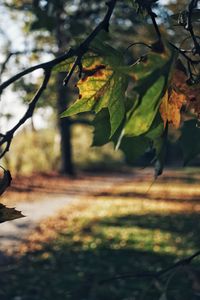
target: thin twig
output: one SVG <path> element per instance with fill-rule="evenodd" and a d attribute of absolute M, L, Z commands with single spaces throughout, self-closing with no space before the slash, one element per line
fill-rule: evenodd
<path fill-rule="evenodd" d="M 0 70 L 0 81 L 1 83 L 1 78 L 11 57 L 16 56 L 27 54 L 39 53 L 41 53 L 39 52 L 44 53 L 44 49 L 34 49 L 30 50 L 18 51 L 8 53 L 4 61 L 1 65 Z M 56 54 L 51 51 L 45 51 L 45 53 L 54 54 L 54 55 Z"/>
<path fill-rule="evenodd" d="M 67 85 L 77 66 L 79 66 L 81 62 L 81 60 L 83 56 L 88 50 L 89 47 L 91 43 L 100 31 L 104 30 L 107 31 L 109 30 L 109 22 L 116 4 L 117 0 L 109 0 L 111 1 L 107 2 L 108 9 L 106 14 L 104 18 L 96 27 L 93 31 L 85 40 L 80 46 L 80 50 L 82 51 L 78 51 L 78 54 L 76 59 L 70 71 L 65 78 L 63 82 L 65 86 Z"/>
<path fill-rule="evenodd" d="M 40 69 L 44 69 L 45 76 L 42 84 L 38 90 L 30 103 L 26 112 L 24 115 L 14 127 L 5 134 L 0 134 L 0 147 L 5 146 L 5 147 L 0 155 L 1 159 L 9 149 L 14 135 L 18 128 L 22 126 L 26 121 L 28 119 L 32 116 L 35 109 L 37 103 L 39 99 L 46 87 L 50 78 L 52 69 L 57 65 L 66 60 L 74 56 L 77 57 L 73 66 L 71 70 L 65 80 L 65 83 L 67 83 L 71 77 L 76 67 L 81 65 L 81 60 L 83 56 L 88 50 L 90 44 L 101 30 L 108 31 L 109 26 L 109 22 L 115 7 L 117 0 L 111 0 L 105 4 L 107 4 L 108 8 L 107 12 L 104 18 L 95 28 L 87 38 L 75 49 L 71 49 L 66 53 L 54 59 L 47 62 L 36 65 L 26 69 L 13 76 L 4 82 L 0 86 L 0 96 L 4 89 L 5 89 L 10 85 L 22 77 L 36 70 Z M 10 54 L 7 58 L 1 70 L 2 73 L 8 61 L 12 55 Z"/>
<path fill-rule="evenodd" d="M 1 158 L 6 154 L 4 153 L 8 152 L 13 138 L 14 133 L 18 130 L 18 128 L 22 126 L 28 119 L 32 117 L 33 114 L 37 103 L 40 97 L 46 88 L 50 78 L 51 74 L 51 69 L 46 69 L 44 79 L 40 87 L 37 91 L 31 102 L 30 102 L 27 110 L 24 115 L 15 126 L 4 135 L 1 134 L 0 146 L 6 144 L 5 148 L 0 155 L 0 159 Z"/>
<path fill-rule="evenodd" d="M 3 90 L 16 81 L 22 77 L 35 71 L 36 70 L 41 69 L 45 70 L 48 69 L 52 69 L 57 65 L 66 60 L 74 56 L 78 53 L 80 47 L 79 47 L 75 49 L 71 49 L 66 53 L 54 59 L 47 62 L 35 65 L 20 72 L 10 78 L 4 82 L 0 85 L 0 95 L 3 91 Z"/>
<path fill-rule="evenodd" d="M 173 43 L 169 42 L 170 45 L 180 53 L 178 54 L 180 54 L 188 61 L 192 64 L 199 64 L 200 62 L 200 60 L 195 60 L 191 59 L 188 55 L 185 54 L 185 51 L 179 48 L 175 45 Z"/>
<path fill-rule="evenodd" d="M 187 26 L 184 28 L 189 31 L 191 36 L 193 40 L 194 46 L 194 54 L 196 54 L 200 55 L 200 45 L 197 40 L 196 35 L 195 37 L 192 21 L 192 14 L 194 9 L 196 8 L 199 1 L 197 0 L 191 0 L 188 7 L 188 15 Z"/>

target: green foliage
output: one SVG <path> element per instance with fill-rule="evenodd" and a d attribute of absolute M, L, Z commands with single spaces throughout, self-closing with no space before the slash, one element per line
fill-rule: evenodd
<path fill-rule="evenodd" d="M 103 108 L 107 107 L 110 115 L 111 132 L 111 136 L 114 134 L 124 118 L 125 113 L 124 100 L 128 82 L 127 76 L 116 69 L 123 63 L 123 58 L 120 52 L 117 51 L 105 43 L 101 43 L 99 39 L 98 39 L 93 43 L 92 50 L 98 53 L 96 55 L 92 55 L 83 59 L 83 68 L 82 72 L 83 74 L 82 79 L 78 82 L 77 86 L 79 89 L 79 99 L 66 111 L 62 115 L 62 117 L 70 116 L 79 113 L 94 110 L 97 113 Z"/>
<path fill-rule="evenodd" d="M 133 161 L 148 151 L 155 154 L 152 160 L 156 167 L 156 174 L 161 174 L 165 159 L 168 125 L 173 124 L 178 128 L 181 122 L 181 109 L 187 96 L 192 99 L 197 98 L 199 93 L 189 96 L 193 91 L 186 88 L 186 81 L 192 83 L 199 82 L 199 73 L 197 63 L 193 64 L 194 55 L 198 54 L 198 45 L 199 40 L 195 26 L 199 19 L 199 9 L 195 6 L 189 13 L 189 7 L 183 7 L 180 11 L 180 3 L 176 3 L 180 13 L 177 14 L 172 3 L 160 5 L 158 0 L 128 0 L 117 3 L 112 16 L 111 34 L 106 35 L 103 29 L 96 37 L 96 28 L 90 42 L 85 49 L 80 49 L 80 58 L 79 54 L 56 66 L 53 70 L 53 78 L 56 72 L 69 72 L 76 61 L 80 59 L 79 64 L 75 64 L 79 77 L 77 84 L 79 95 L 77 100 L 61 115 L 66 117 L 85 112 L 91 112 L 96 114 L 94 121 L 94 138 L 93 145 L 99 146 L 112 141 L 117 149 L 122 149 L 126 156 L 127 161 Z M 23 5 L 19 4 L 20 8 L 30 13 L 27 23 L 28 28 L 39 33 L 40 45 L 46 45 L 46 37 L 51 35 L 51 44 L 58 47 L 59 53 L 66 51 L 69 46 L 82 45 L 88 29 L 95 28 L 97 19 L 105 20 L 102 16 L 106 10 L 103 2 L 89 0 L 76 3 L 62 0 L 56 1 L 52 0 L 46 1 L 34 1 L 33 6 L 27 4 Z M 185 78 L 180 76 L 178 85 L 174 84 L 173 79 L 178 54 L 183 68 Z M 173 20 L 178 25 L 179 33 L 175 32 L 175 28 L 170 28 L 175 34 L 168 34 L 168 28 Z M 72 99 L 67 92 L 60 111 L 64 110 L 64 106 L 70 103 Z M 54 102 L 53 89 L 47 89 L 46 96 Z M 168 26 L 161 26 L 164 22 L 169 11 Z M 27 91 L 29 97 L 35 88 L 33 84 Z M 193 109 L 198 116 L 198 105 L 194 104 Z M 162 102 L 165 94 L 165 103 L 160 112 L 160 106 Z M 186 28 L 186 35 L 183 40 L 181 34 Z M 186 46 L 183 52 L 176 45 Z M 188 51 L 191 41 L 194 42 L 192 48 Z M 180 89 L 180 82 L 185 84 L 184 88 Z M 43 101 L 38 105 L 46 105 L 47 101 Z M 54 77 L 52 84 L 58 84 Z M 164 12 L 163 7 L 170 9 Z M 61 86 L 62 74 L 59 78 Z M 188 60 L 187 53 L 191 54 Z M 50 104 L 55 108 L 55 103 Z M 89 23 L 93 25 L 88 28 Z M 24 82 L 19 82 L 20 86 Z M 195 44 L 195 35 L 197 40 Z"/>
<path fill-rule="evenodd" d="M 82 59 L 82 70 L 81 77 L 77 84 L 79 91 L 79 98 L 61 116 L 66 117 L 76 114 L 88 111 L 93 111 L 96 115 L 93 122 L 94 130 L 94 135 L 93 146 L 100 146 L 110 141 L 114 142 L 116 148 L 120 148 L 125 154 L 127 162 L 132 162 L 147 151 L 155 150 L 155 161 L 159 160 L 161 165 L 163 165 L 164 158 L 163 145 L 164 145 L 163 138 L 164 129 L 163 122 L 159 115 L 159 108 L 164 95 L 169 85 L 171 78 L 171 73 L 174 63 L 175 52 L 167 45 L 163 53 L 150 51 L 146 56 L 131 65 L 127 65 L 124 60 L 124 56 L 118 51 L 106 43 L 104 38 L 97 37 L 92 44 L 90 48 L 90 53 Z M 162 173 L 162 166 L 156 173 L 157 174 Z"/>

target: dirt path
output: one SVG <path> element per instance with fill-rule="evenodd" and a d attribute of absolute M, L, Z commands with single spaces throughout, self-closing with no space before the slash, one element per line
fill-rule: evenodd
<path fill-rule="evenodd" d="M 36 227 L 38 223 L 46 218 L 55 214 L 65 206 L 71 202 L 77 197 L 73 196 L 68 196 L 54 195 L 54 198 L 49 197 L 44 198 L 39 201 L 35 202 L 22 202 L 17 205 L 17 209 L 22 211 L 26 217 L 17 220 L 6 222 L 1 224 L 0 233 L 0 252 L 2 252 L 9 248 L 15 249 L 19 244 L 20 242 L 24 241 L 29 233 Z"/>
<path fill-rule="evenodd" d="M 1 256 L 9 250 L 11 253 L 15 251 L 21 242 L 25 241 L 27 236 L 29 235 L 40 222 L 49 217 L 54 215 L 67 205 L 77 199 L 97 193 L 112 190 L 117 183 L 126 181 L 127 179 L 109 176 L 86 177 L 74 180 L 71 180 L 60 177 L 43 177 L 37 176 L 34 178 L 24 178 L 20 181 L 14 181 L 11 190 L 7 195 L 6 201 L 3 203 L 10 207 L 16 207 L 16 209 L 21 211 L 27 217 L 7 222 L 0 224 L 0 264 L 1 262 Z"/>
<path fill-rule="evenodd" d="M 0 224 L 0 264 L 6 250 L 15 251 L 21 242 L 25 241 L 30 232 L 42 221 L 47 218 L 56 214 L 60 210 L 74 201 L 84 197 L 92 197 L 95 199 L 100 196 L 109 197 L 109 195 L 116 197 L 141 197 L 145 199 L 148 188 L 151 184 L 152 180 L 152 172 L 142 170 L 134 173 L 126 174 L 109 174 L 85 175 L 75 180 L 66 179 L 65 177 L 39 175 L 32 177 L 24 177 L 14 180 L 10 191 L 7 193 L 3 203 L 10 207 L 14 206 L 23 213 L 27 217 L 16 220 Z M 152 187 L 148 193 L 148 197 L 160 196 L 161 191 L 164 198 L 175 197 L 175 191 L 176 183 L 174 178 L 173 180 L 175 187 L 171 184 L 167 184 L 172 175 L 177 179 L 180 174 L 174 172 L 167 175 Z M 191 188 L 189 182 L 191 175 L 185 175 L 180 178 L 182 184 L 184 183 L 183 189 L 184 193 L 187 191 L 188 196 L 186 200 L 192 197 L 194 200 L 199 197 L 200 190 L 197 184 L 194 190 L 194 184 L 198 178 L 192 178 L 193 184 Z M 192 188 L 192 196 L 190 190 Z"/>

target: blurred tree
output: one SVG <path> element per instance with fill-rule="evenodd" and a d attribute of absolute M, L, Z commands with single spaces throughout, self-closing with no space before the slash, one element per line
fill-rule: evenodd
<path fill-rule="evenodd" d="M 78 1 L 50 0 L 46 1 L 36 0 L 31 1 L 27 0 L 15 0 L 9 1 L 5 0 L 4 5 L 12 15 L 15 10 L 24 14 L 24 31 L 28 32 L 32 31 L 34 54 L 30 56 L 32 60 L 36 59 L 40 54 L 34 50 L 43 48 L 45 53 L 53 52 L 57 55 L 63 54 L 69 47 L 69 45 L 75 45 L 77 41 L 81 40 L 87 35 L 87 31 L 94 27 L 105 11 L 104 1 L 97 1 L 93 0 L 83 1 Z M 54 98 L 56 97 L 57 101 L 58 124 L 61 138 L 61 173 L 72 175 L 74 172 L 71 144 L 71 125 L 74 123 L 68 118 L 61 119 L 59 114 L 64 111 L 71 101 L 74 94 L 70 91 L 70 87 L 64 87 L 62 82 L 67 72 L 59 72 L 56 76 L 56 78 L 48 91 L 48 103 L 43 99 L 40 105 L 47 105 L 51 104 L 55 108 Z M 139 20 L 135 19 L 136 15 L 128 9 L 126 4 L 121 3 L 118 8 L 113 22 L 114 32 L 113 38 L 118 40 L 122 44 L 131 40 L 130 36 L 137 32 L 133 29 L 132 24 L 140 24 Z M 34 93 L 37 83 L 29 83 L 26 79 L 22 79 L 14 85 L 14 89 L 22 92 L 22 98 L 26 101 L 30 99 L 30 95 Z"/>

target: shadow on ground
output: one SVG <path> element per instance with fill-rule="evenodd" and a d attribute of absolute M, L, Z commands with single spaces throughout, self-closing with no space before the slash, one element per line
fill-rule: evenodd
<path fill-rule="evenodd" d="M 112 216 L 86 222 L 74 232 L 72 228 L 68 228 L 63 232 L 58 234 L 57 239 L 49 243 L 42 243 L 38 250 L 30 251 L 16 262 L 0 268 L 0 300 L 112 300 L 133 300 L 148 299 L 153 300 L 160 299 L 161 292 L 165 290 L 166 278 L 159 280 L 152 280 L 148 278 L 134 278 L 109 281 L 103 284 L 98 284 L 103 280 L 119 274 L 134 274 L 149 271 L 156 271 L 173 263 L 176 258 L 176 254 L 166 250 L 165 244 L 160 245 L 160 251 L 154 251 L 155 241 L 148 239 L 141 244 L 136 230 L 140 228 L 150 230 L 158 230 L 171 234 L 172 240 L 170 245 L 175 247 L 185 254 L 195 251 L 200 247 L 199 233 L 200 229 L 200 221 L 199 214 L 168 214 L 164 215 L 150 214 L 141 215 L 125 214 L 119 217 Z M 168 283 L 166 300 L 196 300 L 200 298 L 194 287 L 194 282 L 184 270 L 178 270 Z M 124 232 L 128 229 L 126 237 L 120 236 L 119 231 L 115 231 L 116 227 Z M 174 235 L 180 238 L 175 240 Z"/>

